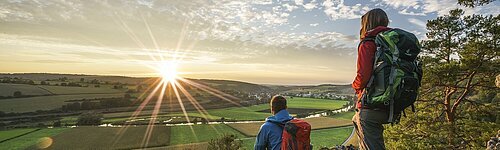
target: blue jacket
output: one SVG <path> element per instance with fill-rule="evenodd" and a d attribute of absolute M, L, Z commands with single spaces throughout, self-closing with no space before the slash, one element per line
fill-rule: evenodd
<path fill-rule="evenodd" d="M 261 126 L 260 130 L 257 136 L 254 148 L 256 150 L 266 150 L 264 149 L 273 150 L 280 150 L 281 148 L 282 134 L 283 128 L 275 123 L 283 124 L 292 119 L 294 118 L 288 114 L 290 113 L 285 109 L 280 111 L 273 116 L 271 116 L 267 118 L 265 123 Z"/>

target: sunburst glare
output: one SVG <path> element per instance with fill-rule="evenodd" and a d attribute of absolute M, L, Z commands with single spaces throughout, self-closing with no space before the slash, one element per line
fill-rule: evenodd
<path fill-rule="evenodd" d="M 148 49 L 144 44 L 120 17 L 116 17 L 116 22 L 121 28 L 137 45 L 141 49 L 152 59 L 149 61 L 137 61 L 149 68 L 155 70 L 156 74 L 159 78 L 149 83 L 148 89 L 144 91 L 133 103 L 135 104 L 140 103 L 128 120 L 134 120 L 148 111 L 144 111 L 153 108 L 150 116 L 148 125 L 141 144 L 143 148 L 148 147 L 149 141 L 153 132 L 154 126 L 159 124 L 158 120 L 165 111 L 169 113 L 183 113 L 178 117 L 182 116 L 190 127 L 191 132 L 196 138 L 196 134 L 192 126 L 191 119 L 190 113 L 197 113 L 210 124 L 208 111 L 200 104 L 198 100 L 189 93 L 193 89 L 187 90 L 184 86 L 194 87 L 196 92 L 202 91 L 214 96 L 235 106 L 242 106 L 237 102 L 238 98 L 215 89 L 201 83 L 198 83 L 192 80 L 181 77 L 178 69 L 185 56 L 195 45 L 198 41 L 194 41 L 188 45 L 187 49 L 182 50 L 181 46 L 184 41 L 187 28 L 187 24 L 185 24 L 178 42 L 175 49 L 171 50 L 164 50 L 160 49 L 160 43 L 156 41 L 152 30 L 149 26 L 146 19 L 142 18 L 150 36 L 150 39 L 154 42 L 155 50 Z M 181 112 L 174 112 L 166 110 L 162 111 L 163 101 L 167 98 L 170 103 L 165 106 L 171 109 L 175 106 L 180 107 Z M 127 123 L 124 127 L 120 129 L 117 136 L 114 140 L 114 145 L 121 139 L 123 134 L 131 124 Z M 173 104 L 177 98 L 178 105 Z M 219 133 L 215 127 L 211 127 L 218 133 Z"/>
<path fill-rule="evenodd" d="M 178 67 L 178 63 L 174 61 L 162 61 L 164 62 L 159 62 L 159 66 L 157 71 L 162 78 L 163 82 L 168 82 L 172 83 L 175 82 L 175 81 L 178 76 L 177 67 Z"/>

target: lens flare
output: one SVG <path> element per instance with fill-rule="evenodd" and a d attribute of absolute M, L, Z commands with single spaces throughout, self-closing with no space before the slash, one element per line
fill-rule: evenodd
<path fill-rule="evenodd" d="M 163 82 L 168 82 L 172 83 L 175 82 L 175 81 L 178 76 L 177 68 L 179 64 L 173 61 L 166 61 L 164 62 L 160 62 L 159 69 L 158 71 L 162 78 Z"/>
<path fill-rule="evenodd" d="M 155 126 L 159 124 L 158 119 L 162 113 L 162 105 L 167 99 L 171 104 L 179 103 L 182 115 L 190 126 L 191 134 L 197 137 L 192 125 L 189 113 L 194 113 L 198 112 L 206 121 L 210 115 L 206 109 L 200 104 L 198 100 L 189 93 L 191 88 L 187 90 L 184 86 L 193 87 L 200 91 L 210 94 L 227 102 L 231 103 L 236 106 L 242 106 L 238 103 L 239 99 L 235 97 L 203 84 L 189 79 L 184 78 L 179 75 L 178 69 L 183 60 L 197 42 L 196 40 L 189 43 L 187 49 L 181 51 L 181 47 L 188 33 L 188 21 L 186 20 L 175 49 L 168 50 L 160 48 L 162 43 L 155 38 L 153 31 L 146 19 L 141 15 L 144 24 L 154 45 L 155 50 L 147 48 L 145 42 L 141 41 L 138 35 L 124 22 L 120 16 L 114 18 L 115 23 L 127 34 L 132 41 L 151 58 L 152 61 L 136 60 L 147 67 L 155 70 L 159 78 L 155 78 L 145 81 L 139 84 L 147 84 L 148 88 L 141 93 L 136 100 L 133 101 L 133 106 L 137 106 L 128 120 L 133 120 L 141 116 L 141 112 L 152 109 L 148 124 L 142 140 L 142 148 L 147 148 Z M 124 126 L 118 131 L 117 135 L 114 139 L 113 145 L 117 144 L 127 130 L 132 124 L 132 122 L 126 122 Z M 50 143 L 39 147 L 52 144 L 51 139 L 44 139 L 45 143 Z M 194 108 L 189 109 L 185 107 L 184 103 L 189 104 Z M 216 128 L 210 125 L 218 133 Z"/>

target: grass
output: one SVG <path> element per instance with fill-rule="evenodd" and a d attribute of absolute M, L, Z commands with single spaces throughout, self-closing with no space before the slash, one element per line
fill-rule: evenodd
<path fill-rule="evenodd" d="M 22 149 L 36 149 L 34 146 L 38 143 L 40 139 L 48 137 L 51 137 L 61 133 L 67 130 L 69 128 L 54 128 L 52 129 L 42 129 L 17 138 L 0 143 L 0 147 L 3 149 L 15 150 Z"/>
<path fill-rule="evenodd" d="M 55 143 L 49 148 L 54 149 L 126 149 L 141 148 L 141 144 L 144 136 L 146 132 L 147 126 L 139 126 L 137 127 L 129 127 L 126 131 L 121 134 L 118 134 L 118 131 L 123 128 L 107 127 L 79 127 L 71 129 L 65 132 L 53 137 Z M 166 146 L 169 144 L 170 134 L 170 127 L 164 126 L 155 126 L 152 132 L 151 140 L 150 138 L 149 142 L 148 147 L 162 146 Z M 121 138 L 117 138 L 120 136 L 121 135 Z"/>
<path fill-rule="evenodd" d="M 37 86 L 39 87 L 48 90 L 55 94 L 86 94 L 90 93 L 94 94 L 109 93 L 121 93 L 122 91 L 114 89 L 109 88 L 105 88 L 101 87 L 102 88 L 88 87 L 77 87 L 59 86 L 40 85 Z"/>
<path fill-rule="evenodd" d="M 0 141 L 1 141 L 11 138 L 24 134 L 31 132 L 37 129 L 29 128 L 31 129 L 15 129 L 0 131 Z"/>
<path fill-rule="evenodd" d="M 332 116 L 330 116 L 330 117 L 338 119 L 352 120 L 353 115 L 354 117 L 355 111 L 347 111 L 349 112 L 339 113 Z"/>
<path fill-rule="evenodd" d="M 290 108 L 300 108 L 317 109 L 332 110 L 340 108 L 348 102 L 346 101 L 336 100 L 332 100 L 320 99 L 310 98 L 294 97 L 293 99 L 289 98 L 287 100 L 287 106 Z"/>
<path fill-rule="evenodd" d="M 38 87 L 33 85 L 21 84 L 16 84 L 0 83 L 0 96 L 13 96 L 13 94 L 15 91 L 19 91 L 24 95 L 47 95 L 51 94 L 51 93 Z"/>
<path fill-rule="evenodd" d="M 242 140 L 242 145 L 243 149 L 248 150 L 253 150 L 254 148 L 254 146 L 256 138 L 246 138 Z"/>
<path fill-rule="evenodd" d="M 43 96 L 23 98 L 18 98 L 4 99 L 0 100 L 0 111 L 9 112 L 33 112 L 37 110 L 48 110 L 52 109 L 59 108 L 67 102 L 64 102 L 68 100 L 85 99 L 104 98 L 117 97 L 121 97 L 124 95 L 120 93 L 121 94 L 90 94 L 68 95 L 61 95 L 47 96 Z"/>
<path fill-rule="evenodd" d="M 224 124 L 214 124 L 212 125 L 205 125 L 183 126 L 174 126 L 171 130 L 170 145 L 184 144 L 202 142 L 207 142 L 211 140 L 209 139 L 217 138 L 223 135 L 224 134 L 233 134 L 240 138 L 245 137 L 237 131 L 231 128 Z M 192 127 L 196 135 L 193 135 L 193 134 L 190 127 Z"/>
<path fill-rule="evenodd" d="M 316 130 L 312 131 L 311 136 L 311 140 L 314 149 L 318 149 L 325 146 L 330 147 L 342 144 L 350 135 L 353 129 L 353 127 L 343 127 L 341 128 L 336 128 L 328 129 Z"/>

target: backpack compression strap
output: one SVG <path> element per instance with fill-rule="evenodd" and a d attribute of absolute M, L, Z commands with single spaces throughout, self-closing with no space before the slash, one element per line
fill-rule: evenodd
<path fill-rule="evenodd" d="M 373 74 L 369 81 L 367 85 L 368 86 L 364 88 L 363 91 L 362 97 L 360 98 L 361 102 L 361 103 L 362 108 L 365 104 L 365 99 L 367 94 L 366 93 L 366 89 L 369 88 L 370 85 L 373 81 Z M 375 41 L 375 36 L 368 36 L 364 38 L 359 42 L 358 47 L 358 51 L 360 47 L 364 42 L 369 41 Z"/>

